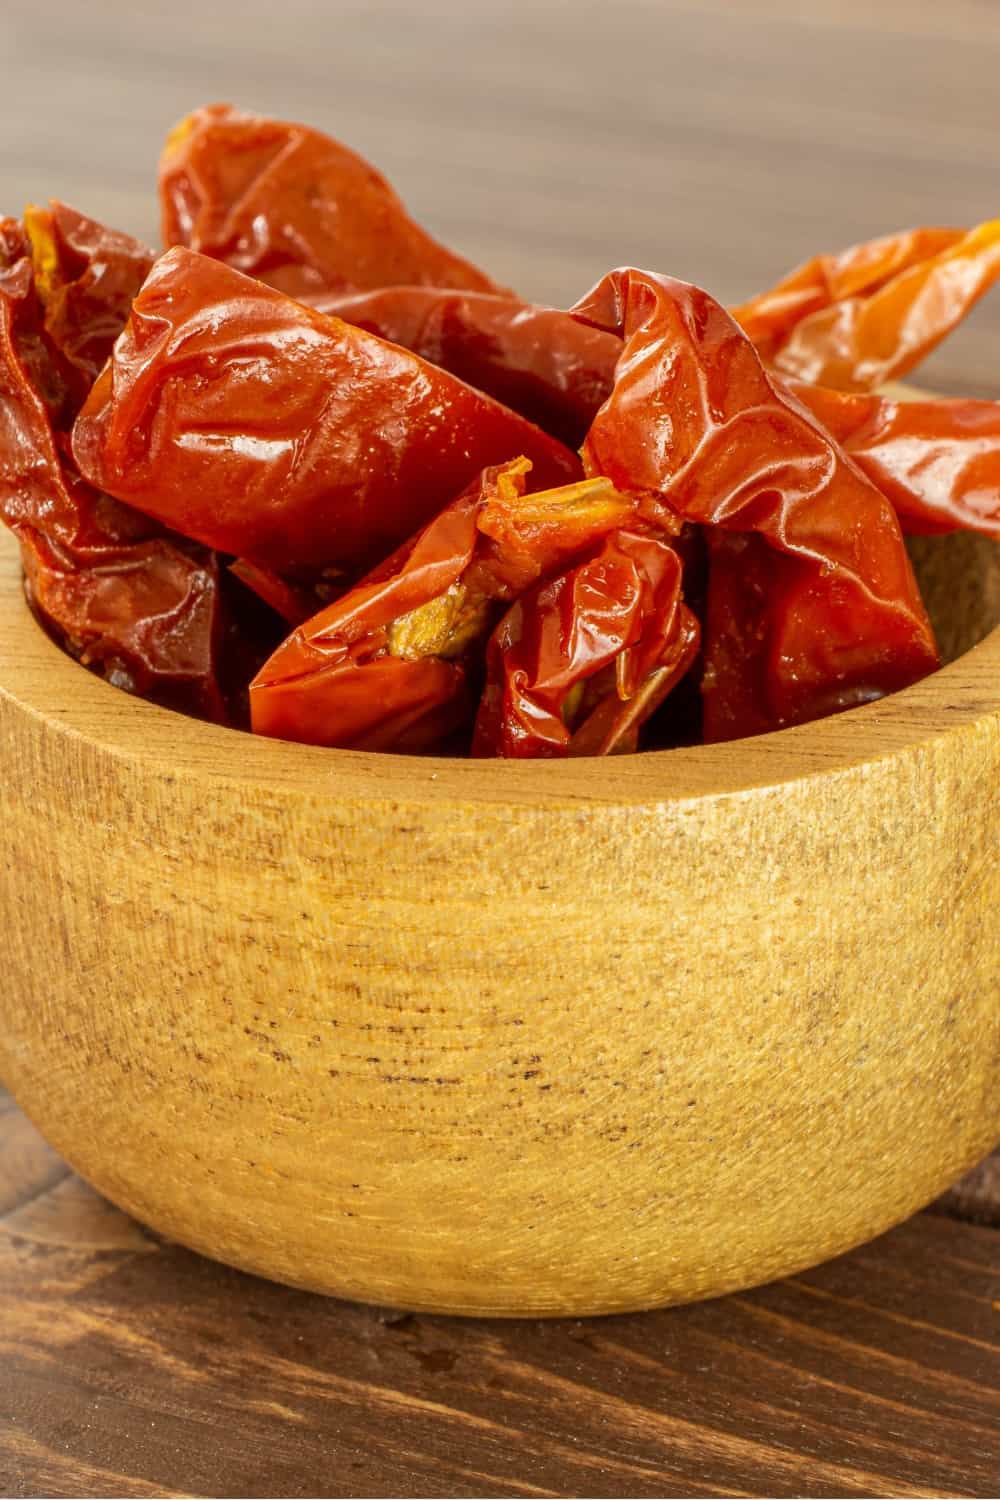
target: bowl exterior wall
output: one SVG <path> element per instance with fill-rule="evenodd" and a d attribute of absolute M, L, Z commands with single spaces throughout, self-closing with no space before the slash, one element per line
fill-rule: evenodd
<path fill-rule="evenodd" d="M 1000 720 L 996 712 L 894 748 L 890 725 L 883 756 L 741 791 L 621 802 L 555 795 L 550 804 L 408 794 L 405 773 L 361 791 L 332 753 L 314 790 L 234 778 L 113 747 L 1 693 L 5 782 L 0 903 L 7 963 L 0 999 L 0 1072 L 43 1132 L 85 1177 L 140 1220 L 199 1251 L 263 1275 L 342 1296 L 419 1309 L 510 1314 L 614 1312 L 703 1297 L 779 1276 L 857 1244 L 928 1201 L 1000 1138 L 1000 945 L 995 852 L 1000 824 Z M 125 711 L 163 735 L 169 717 L 87 680 L 111 719 Z"/>

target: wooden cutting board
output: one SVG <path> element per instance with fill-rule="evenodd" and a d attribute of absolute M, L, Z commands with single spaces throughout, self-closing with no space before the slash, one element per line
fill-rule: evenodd
<path fill-rule="evenodd" d="M 1000 1472 L 1000 1230 L 959 1221 L 957 1213 L 1000 1225 L 1000 1158 L 993 1159 L 928 1212 L 848 1256 L 752 1293 L 657 1313 L 592 1320 L 502 1322 L 409 1316 L 310 1296 L 239 1274 L 161 1242 L 99 1198 L 64 1166 L 0 1089 L 0 1494 L 10 1496 L 312 1495 L 345 1496 L 990 1495 Z"/>

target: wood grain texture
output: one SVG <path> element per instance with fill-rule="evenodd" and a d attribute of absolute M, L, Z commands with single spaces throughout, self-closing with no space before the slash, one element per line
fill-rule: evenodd
<path fill-rule="evenodd" d="M 846 1260 L 743 1298 L 593 1325 L 489 1324 L 417 1318 L 406 1324 L 427 1365 L 376 1315 L 249 1280 L 175 1250 L 44 1243 L 39 1237 L 138 1233 L 93 1222 L 85 1189 L 66 1186 L 58 1160 L 14 1113 L 0 1136 L 0 1201 L 25 1223 L 0 1262 L 0 1337 L 10 1332 L 12 1354 L 0 1371 L 0 1491 L 12 1494 L 780 1494 L 995 1493 L 997 1235 L 923 1217 Z M 126 7 L 122 3 L 7 0 L 0 9 L 4 86 L 0 109 L 0 208 L 56 194 L 152 238 L 151 170 L 166 123 L 212 96 L 311 121 L 370 153 L 434 230 L 527 294 L 565 303 L 612 265 L 630 261 L 698 279 L 726 301 L 745 296 L 809 253 L 912 222 L 971 222 L 996 213 L 996 88 L 1000 19 L 992 0 L 952 0 L 946 8 L 853 0 L 627 0 L 613 7 L 536 0 L 481 7 L 442 0 L 319 4 L 306 0 Z M 952 390 L 994 391 L 1000 303 L 995 297 L 932 359 L 924 378 Z M 572 1384 L 554 1404 L 551 1383 L 508 1371 L 556 1362 Z M 615 1327 L 654 1363 L 582 1341 Z M 292 1400 L 274 1351 L 298 1358 Z M 43 951 L 62 953 L 74 934 L 58 923 Z M 98 1319 L 88 1330 L 63 1320 L 80 1303 Z M 110 965 L 92 944 L 93 985 Z M 736 1453 L 720 1451 L 719 1432 L 739 1438 Z M 22 1194 L 26 1173 L 37 1192 L 34 1213 Z M 189 899 L 210 905 L 212 891 L 196 886 Z"/>
<path fill-rule="evenodd" d="M 72 1206 L 42 1184 L 59 1163 L 37 1137 L 35 1213 L 0 1216 L 0 1493 L 5 1495 L 606 1496 L 741 1495 L 850 1496 L 989 1495 L 1000 1472 L 1000 1234 L 925 1215 L 842 1260 L 754 1293 L 662 1313 L 584 1322 L 494 1322 L 407 1315 L 319 1299 L 240 1275 L 149 1238 L 109 1207 L 102 1240 L 85 1219 L 85 1188 Z"/>
<path fill-rule="evenodd" d="M 0 994 L 0 1072 L 36 1124 L 84 1177 L 142 1221 L 203 1253 L 298 1286 L 395 1306 L 450 1312 L 585 1314 L 661 1306 L 760 1283 L 848 1249 L 923 1206 L 994 1146 L 1000 1133 L 1000 927 L 994 893 L 1000 798 L 1000 629 L 907 692 L 820 723 L 736 744 L 569 763 L 506 763 L 364 755 L 263 740 L 184 719 L 114 691 L 67 659 L 38 629 L 21 600 L 16 545 L 0 541 L 0 729 L 5 775 L 0 916 L 6 937 L 7 982 Z M 996 624 L 1000 549 L 960 536 L 922 548 L 929 604 L 946 608 L 957 647 Z"/>
<path fill-rule="evenodd" d="M 461 4 L 456 0 L 239 1 L 125 7 L 120 1 L 6 0 L 0 8 L 0 54 L 5 60 L 0 182 L 7 212 L 52 193 L 153 240 L 158 226 L 149 184 L 165 128 L 195 105 L 219 98 L 316 125 L 344 138 L 386 170 L 414 210 L 437 234 L 529 296 L 567 306 L 612 266 L 630 263 L 696 280 L 725 302 L 742 300 L 809 255 L 917 222 L 969 224 L 997 213 L 995 80 L 1000 69 L 1000 18 L 993 0 L 949 0 L 947 7 L 890 0 L 877 6 L 849 0 L 621 0 L 614 5 L 556 0 Z M 927 378 L 953 390 L 994 390 L 1000 299 L 994 298 L 930 361 Z"/>

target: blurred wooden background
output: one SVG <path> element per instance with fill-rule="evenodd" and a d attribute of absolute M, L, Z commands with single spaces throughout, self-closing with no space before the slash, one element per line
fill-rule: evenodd
<path fill-rule="evenodd" d="M 497 276 L 532 297 L 563 304 L 573 300 L 613 264 L 634 263 L 697 280 L 725 299 L 742 298 L 806 255 L 916 222 L 970 223 L 1000 212 L 997 80 L 1000 75 L 1000 6 L 989 0 L 639 0 L 418 0 L 173 0 L 169 5 L 107 0 L 4 0 L 0 7 L 0 209 L 18 213 L 23 201 L 56 195 L 147 238 L 155 238 L 154 167 L 168 125 L 195 104 L 221 99 L 315 124 L 346 140 L 387 172 L 418 217 Z M 988 388 L 1000 331 L 998 296 L 929 368 L 928 378 L 966 389 Z"/>

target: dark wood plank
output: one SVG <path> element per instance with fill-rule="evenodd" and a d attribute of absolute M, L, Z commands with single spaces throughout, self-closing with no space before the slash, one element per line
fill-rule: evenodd
<path fill-rule="evenodd" d="M 995 1494 L 1000 1472 L 1000 1233 L 945 1217 L 946 1212 L 1000 1222 L 1000 1167 L 985 1166 L 930 1213 L 834 1264 L 745 1296 L 644 1317 L 561 1324 L 503 1324 L 389 1316 L 272 1287 L 158 1243 L 75 1180 L 15 1110 L 0 1103 L 0 1491 L 6 1495 L 816 1495 Z M 631 262 L 693 278 L 728 300 L 747 295 L 808 254 L 917 221 L 970 223 L 996 213 L 996 78 L 1000 69 L 1000 17 L 993 0 L 955 0 L 938 7 L 843 0 L 626 0 L 615 6 L 520 0 L 500 6 L 403 0 L 321 7 L 308 0 L 124 7 L 112 0 L 6 0 L 0 11 L 0 210 L 55 194 L 153 239 L 153 165 L 165 127 L 191 106 L 217 96 L 321 125 L 370 154 L 434 230 L 530 296 L 565 304 L 613 264 Z M 924 369 L 926 382 L 959 390 L 995 390 L 1000 298 L 991 299 Z"/>
<path fill-rule="evenodd" d="M 1000 1233 L 925 1214 L 860 1251 L 788 1281 L 722 1301 L 646 1315 L 579 1322 L 505 1322 L 408 1316 L 325 1300 L 249 1278 L 158 1241 L 69 1175 L 10 1102 L 0 1104 L 0 1147 L 5 1195 L 0 1224 L 0 1493 L 6 1495 L 587 1495 L 992 1495 L 1000 1469 Z"/>

